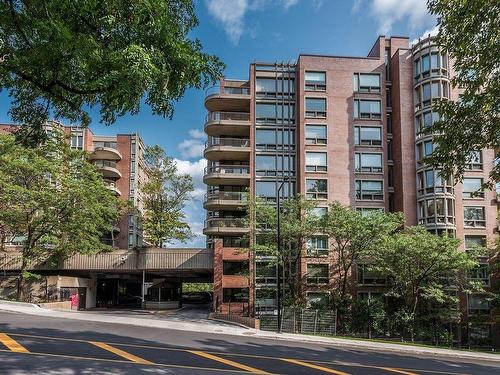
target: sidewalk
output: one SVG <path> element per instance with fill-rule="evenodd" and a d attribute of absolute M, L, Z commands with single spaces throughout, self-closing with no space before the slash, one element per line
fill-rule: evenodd
<path fill-rule="evenodd" d="M 36 305 L 24 303 L 0 301 L 0 311 L 4 311 L 46 317 L 64 319 L 71 319 L 94 322 L 121 324 L 164 329 L 188 331 L 194 331 L 200 333 L 210 333 L 258 338 L 263 339 L 282 340 L 324 345 L 328 345 L 345 348 L 363 350 L 386 351 L 409 355 L 421 355 L 435 357 L 469 359 L 500 362 L 500 354 L 487 353 L 439 348 L 424 347 L 391 343 L 372 342 L 361 340 L 291 334 L 286 333 L 280 334 L 252 329 L 220 322 L 204 320 L 200 322 L 182 321 L 175 319 L 169 319 L 168 314 L 160 318 L 156 315 L 149 317 L 145 316 L 139 318 L 125 314 L 102 313 L 97 311 L 86 312 L 54 310 L 43 309 Z"/>

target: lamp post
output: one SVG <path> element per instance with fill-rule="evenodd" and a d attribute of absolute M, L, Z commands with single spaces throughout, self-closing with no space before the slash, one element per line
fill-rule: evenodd
<path fill-rule="evenodd" d="M 281 281 L 281 257 L 280 259 L 281 253 L 281 233 L 280 228 L 281 200 L 281 191 L 285 183 L 289 179 L 284 178 L 279 187 L 277 193 L 277 332 L 281 334 L 281 322 L 282 318 L 281 313 L 281 288 L 282 290 Z"/>

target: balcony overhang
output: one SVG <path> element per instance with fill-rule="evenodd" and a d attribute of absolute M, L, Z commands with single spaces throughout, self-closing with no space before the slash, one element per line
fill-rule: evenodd
<path fill-rule="evenodd" d="M 249 160 L 251 148 L 249 147 L 239 147 L 220 145 L 215 145 L 207 147 L 204 151 L 204 157 L 208 160 L 214 161 L 221 160 L 239 160 L 237 161 L 245 160 Z"/>
<path fill-rule="evenodd" d="M 117 161 L 122 160 L 122 156 L 120 152 L 116 149 L 111 147 L 95 147 L 93 151 L 90 155 L 91 160 L 106 160 Z"/>

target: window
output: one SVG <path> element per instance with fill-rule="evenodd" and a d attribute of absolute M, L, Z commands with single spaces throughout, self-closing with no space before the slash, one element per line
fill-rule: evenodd
<path fill-rule="evenodd" d="M 474 207 L 468 206 L 470 207 L 464 207 L 464 225 L 470 227 L 485 227 L 486 222 L 485 219 L 485 208 L 483 207 L 477 207 L 479 206 Z"/>
<path fill-rule="evenodd" d="M 223 288 L 223 303 L 238 302 L 248 302 L 248 288 Z"/>
<path fill-rule="evenodd" d="M 473 198 L 484 197 L 484 192 L 482 189 L 483 179 L 481 178 L 464 178 L 463 181 L 463 190 L 462 194 L 463 198 Z"/>
<path fill-rule="evenodd" d="M 354 130 L 355 145 L 372 146 L 381 146 L 382 144 L 381 127 L 368 127 L 362 126 L 360 127 L 355 127 Z"/>
<path fill-rule="evenodd" d="M 256 129 L 256 148 L 260 149 L 269 150 L 295 150 L 295 130 L 285 130 L 263 129 Z"/>
<path fill-rule="evenodd" d="M 255 271 L 256 281 L 257 284 L 276 284 L 277 280 L 277 268 L 275 263 L 270 261 L 264 262 L 260 261 L 255 263 L 255 267 L 256 267 Z"/>
<path fill-rule="evenodd" d="M 307 284 L 327 284 L 329 279 L 329 264 L 307 264 L 307 276 L 306 280 Z"/>
<path fill-rule="evenodd" d="M 356 92 L 380 92 L 380 74 L 365 74 L 359 73 L 361 74 L 354 74 L 353 78 L 354 90 Z"/>
<path fill-rule="evenodd" d="M 305 90 L 312 91 L 325 91 L 326 89 L 326 73 L 324 72 L 318 72 L 306 71 L 305 74 Z"/>
<path fill-rule="evenodd" d="M 260 144 L 265 146 L 270 145 L 276 145 L 276 134 L 275 130 L 271 130 L 257 129 L 256 132 L 256 144 L 258 148 Z"/>
<path fill-rule="evenodd" d="M 377 212 L 381 213 L 385 212 L 383 208 L 373 207 L 357 207 L 356 210 L 357 211 L 361 213 L 361 216 L 366 217 L 374 213 L 378 213 Z"/>
<path fill-rule="evenodd" d="M 328 210 L 328 208 L 326 207 L 314 207 L 310 212 L 310 214 L 314 216 L 319 218 L 323 217 L 327 214 Z"/>
<path fill-rule="evenodd" d="M 247 238 L 241 237 L 223 237 L 223 247 L 238 248 L 248 248 L 249 246 L 249 242 Z"/>
<path fill-rule="evenodd" d="M 262 197 L 267 199 L 272 198 L 272 199 L 276 199 L 276 183 L 273 181 L 256 181 L 256 196 Z"/>
<path fill-rule="evenodd" d="M 439 69 L 440 67 L 440 57 L 438 53 L 431 53 L 431 60 L 430 58 L 431 68 L 432 70 Z"/>
<path fill-rule="evenodd" d="M 277 164 L 276 161 L 276 156 L 272 155 L 256 155 L 256 164 L 255 162 L 256 175 L 260 176 L 264 175 L 276 175 Z"/>
<path fill-rule="evenodd" d="M 416 59 L 414 62 L 414 73 L 415 77 L 418 77 L 420 74 L 420 59 Z"/>
<path fill-rule="evenodd" d="M 469 169 L 474 170 L 482 170 L 483 168 L 482 156 L 482 152 L 479 150 L 475 151 L 471 151 L 468 156 L 467 161 L 466 167 Z"/>
<path fill-rule="evenodd" d="M 469 271 L 468 278 L 471 280 L 480 282 L 483 286 L 489 286 L 490 282 L 489 269 L 489 265 L 487 264 L 481 263 L 483 264 L 480 264 L 475 268 Z"/>
<path fill-rule="evenodd" d="M 295 90 L 294 89 L 295 84 L 293 79 L 285 79 L 263 78 L 256 78 L 256 96 L 265 97 L 274 97 L 286 95 L 293 95 Z"/>
<path fill-rule="evenodd" d="M 373 180 L 356 180 L 355 182 L 356 198 L 359 200 L 383 200 L 383 181 Z"/>
<path fill-rule="evenodd" d="M 82 150 L 83 148 L 83 135 L 78 133 L 72 133 L 71 138 L 71 148 Z"/>
<path fill-rule="evenodd" d="M 430 69 L 430 65 L 429 54 L 422 56 L 422 73 L 428 72 Z"/>
<path fill-rule="evenodd" d="M 486 245 L 486 236 L 476 235 L 466 235 L 464 239 L 464 243 L 466 251 L 467 250 L 473 250 L 477 248 L 484 248 Z"/>
<path fill-rule="evenodd" d="M 223 260 L 223 275 L 248 275 L 249 271 L 249 266 L 248 261 L 235 261 Z"/>
<path fill-rule="evenodd" d="M 423 143 L 418 143 L 417 146 L 417 157 L 419 162 L 422 162 L 424 158 L 431 155 L 433 151 L 433 142 L 431 141 L 426 141 Z"/>
<path fill-rule="evenodd" d="M 327 188 L 327 179 L 306 179 L 306 199 L 327 199 L 328 195 Z"/>
<path fill-rule="evenodd" d="M 385 285 L 386 281 L 385 277 L 379 273 L 373 270 L 367 265 L 357 265 L 357 275 L 358 283 L 362 285 Z"/>
<path fill-rule="evenodd" d="M 327 105 L 326 98 L 306 98 L 305 101 L 305 115 L 306 117 L 325 118 L 327 115 Z"/>
<path fill-rule="evenodd" d="M 354 118 L 369 119 L 381 119 L 381 102 L 378 100 L 367 100 L 355 99 L 354 102 Z"/>
<path fill-rule="evenodd" d="M 326 144 L 327 142 L 327 129 L 326 125 L 311 125 L 307 124 L 305 132 L 306 132 L 306 144 Z"/>
<path fill-rule="evenodd" d="M 306 171 L 309 172 L 326 172 L 327 170 L 327 153 L 317 152 L 306 152 Z"/>
<path fill-rule="evenodd" d="M 489 314 L 490 312 L 490 306 L 489 302 L 486 297 L 487 296 L 475 295 L 468 295 L 467 301 L 468 307 L 468 313 L 471 315 L 480 315 Z"/>
<path fill-rule="evenodd" d="M 294 123 L 294 104 L 282 104 L 260 103 L 256 103 L 256 122 L 259 124 Z"/>
<path fill-rule="evenodd" d="M 362 173 L 382 173 L 382 154 L 378 153 L 355 153 L 355 171 Z"/>
<path fill-rule="evenodd" d="M 307 307 L 309 308 L 316 309 L 324 307 L 328 305 L 329 303 L 330 297 L 328 293 L 324 292 L 307 292 L 306 295 L 306 299 Z"/>
<path fill-rule="evenodd" d="M 307 241 L 307 255 L 310 256 L 327 256 L 328 254 L 329 244 L 328 237 L 326 236 L 316 236 L 309 238 Z"/>

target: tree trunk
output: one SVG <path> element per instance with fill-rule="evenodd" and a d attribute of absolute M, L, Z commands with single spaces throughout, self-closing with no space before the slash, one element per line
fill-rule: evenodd
<path fill-rule="evenodd" d="M 27 263 L 25 258 L 23 256 L 22 260 L 22 263 L 20 272 L 17 285 L 17 291 L 16 300 L 20 302 L 24 302 L 25 296 L 24 290 L 25 288 L 25 280 L 24 275 L 27 270 Z"/>

